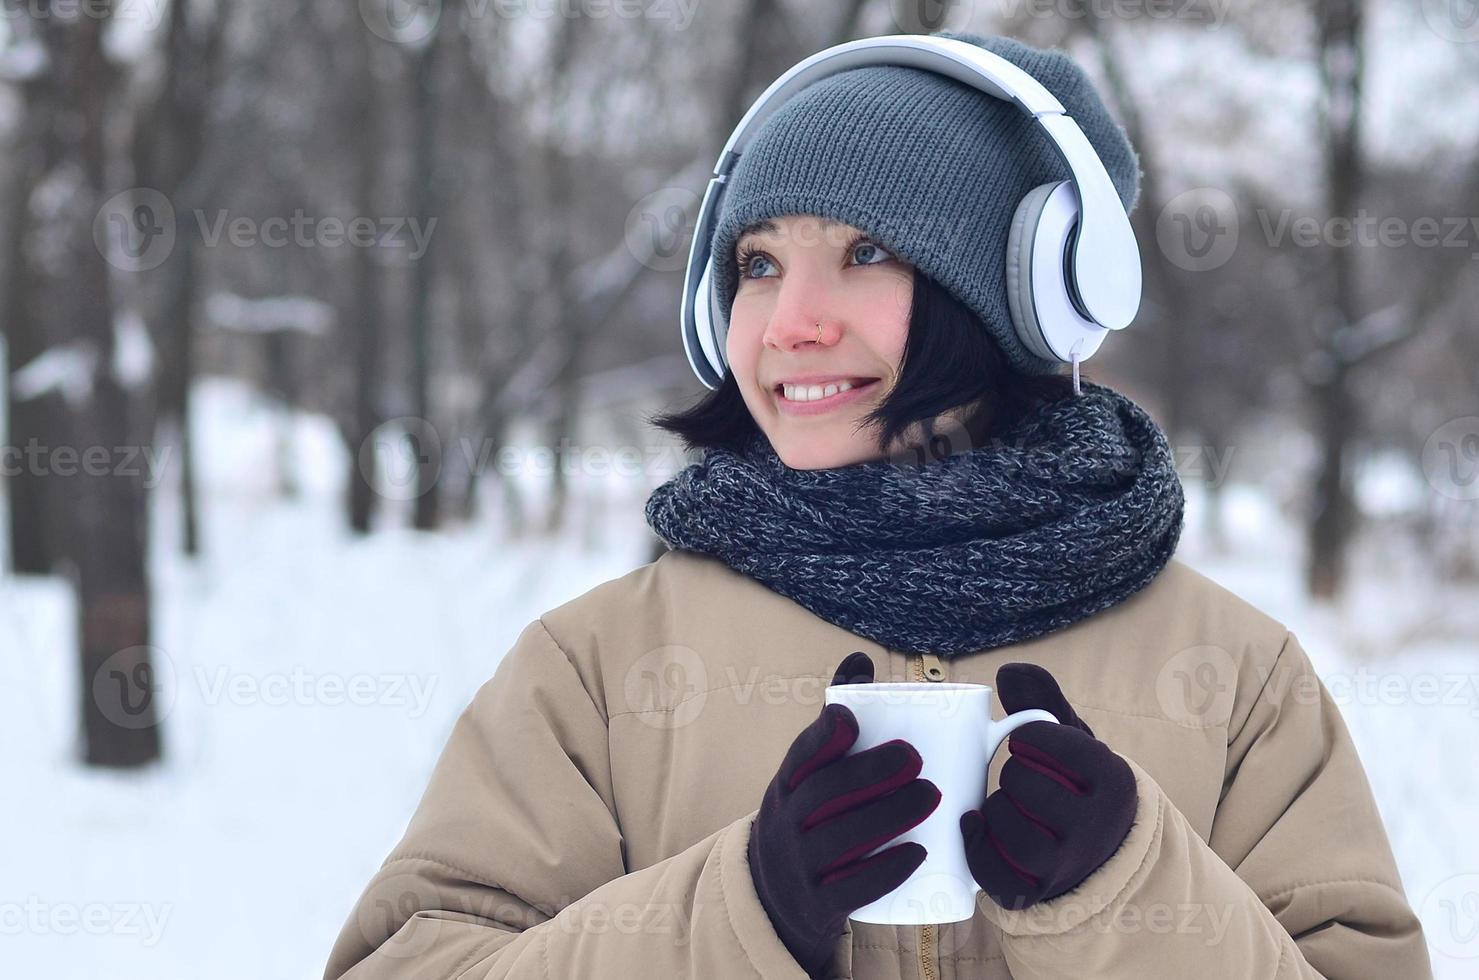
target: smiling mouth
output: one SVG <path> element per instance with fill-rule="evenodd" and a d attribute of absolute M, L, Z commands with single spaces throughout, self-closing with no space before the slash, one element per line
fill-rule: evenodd
<path fill-rule="evenodd" d="M 859 378 L 841 382 L 831 382 L 820 385 L 793 386 L 792 396 L 799 395 L 803 392 L 810 394 L 816 389 L 821 389 L 820 397 L 787 397 L 784 384 L 775 385 L 774 394 L 780 404 L 787 406 L 794 406 L 797 411 L 816 407 L 821 407 L 852 400 L 877 384 L 880 379 L 874 378 Z M 848 387 L 841 387 L 844 383 Z"/>
<path fill-rule="evenodd" d="M 860 378 L 847 379 L 843 382 L 835 381 L 822 384 L 809 384 L 792 386 L 804 390 L 808 390 L 812 388 L 820 388 L 824 390 L 829 386 L 839 386 L 845 383 L 850 391 L 867 387 L 877 382 L 878 378 Z M 784 389 L 788 386 L 784 383 L 779 383 L 772 387 L 775 394 L 784 396 Z"/>

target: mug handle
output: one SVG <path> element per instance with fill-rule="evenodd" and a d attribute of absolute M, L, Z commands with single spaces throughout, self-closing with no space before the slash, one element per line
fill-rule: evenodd
<path fill-rule="evenodd" d="M 997 751 L 1011 732 L 1025 724 L 1035 721 L 1048 721 L 1056 724 L 1060 723 L 1056 717 L 1044 709 L 1026 709 L 1008 715 L 999 721 L 992 722 L 988 730 L 989 739 L 987 759 L 988 763 L 993 759 Z"/>

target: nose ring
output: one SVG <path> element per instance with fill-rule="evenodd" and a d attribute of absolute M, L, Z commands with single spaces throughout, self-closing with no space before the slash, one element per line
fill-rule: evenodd
<path fill-rule="evenodd" d="M 817 325 L 818 334 L 816 343 L 821 343 L 821 325 L 819 321 Z"/>

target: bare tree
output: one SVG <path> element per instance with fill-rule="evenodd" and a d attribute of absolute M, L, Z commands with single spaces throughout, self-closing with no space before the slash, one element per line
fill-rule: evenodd
<path fill-rule="evenodd" d="M 181 466 L 182 548 L 188 556 L 199 553 L 199 526 L 195 455 L 190 424 L 190 390 L 196 372 L 195 333 L 192 317 L 197 293 L 196 238 L 189 216 L 191 198 L 210 189 L 202 184 L 210 109 L 223 71 L 223 38 L 231 7 L 222 0 L 213 17 L 201 24 L 196 3 L 178 0 L 170 4 L 162 89 L 141 114 L 135 127 L 134 168 L 137 184 L 158 191 L 175 204 L 176 230 L 172 253 L 163 267 L 164 284 L 153 336 L 161 357 L 157 384 L 159 419 L 175 426 Z"/>
<path fill-rule="evenodd" d="M 369 531 L 376 502 L 371 437 L 384 418 L 378 402 L 383 383 L 382 358 L 383 329 L 379 291 L 380 269 L 372 246 L 353 249 L 351 287 L 338 318 L 353 365 L 353 404 L 343 425 L 345 440 L 349 448 L 348 505 L 350 527 L 361 534 Z M 332 39 L 330 59 L 344 83 L 336 89 L 343 126 L 365 145 L 350 165 L 351 209 L 355 216 L 376 215 L 382 145 L 380 92 L 372 62 L 381 41 L 368 30 L 350 30 Z"/>
<path fill-rule="evenodd" d="M 107 201 L 105 124 L 116 79 L 103 50 L 102 36 L 112 14 L 110 3 L 93 4 L 87 16 L 53 10 L 48 2 L 35 7 L 46 54 L 49 107 L 43 114 L 41 175 L 32 197 L 32 223 L 25 249 L 29 281 L 21 315 L 46 341 L 46 357 L 69 356 L 74 398 L 66 402 L 62 428 L 68 446 L 79 455 L 138 443 L 141 427 L 131 423 L 135 402 L 114 369 L 115 341 L 108 263 L 93 238 L 94 220 Z M 48 475 L 48 490 L 66 521 L 53 525 L 62 536 L 67 572 L 77 592 L 81 672 L 80 703 L 85 762 L 107 766 L 136 766 L 161 755 L 151 648 L 150 590 L 146 566 L 146 495 L 141 477 L 120 472 L 98 475 L 84 471 L 74 476 Z"/>
<path fill-rule="evenodd" d="M 43 137 L 55 124 L 56 100 L 55 81 L 50 71 L 40 69 L 10 78 L 19 96 L 20 118 L 5 156 L 11 165 L 4 190 L 5 248 L 0 276 L 0 306 L 10 373 L 31 362 L 46 349 L 39 325 L 28 318 L 30 282 L 26 250 L 32 224 L 31 202 L 44 171 L 46 145 Z M 43 473 L 23 464 L 8 474 L 10 566 L 16 573 L 41 574 L 49 573 L 61 547 L 53 528 L 55 518 Z M 59 394 L 27 398 L 14 383 L 6 385 L 7 431 L 3 444 L 22 448 L 32 438 L 39 445 L 55 445 L 61 407 Z M 40 22 L 17 16 L 9 21 L 15 36 L 11 43 L 39 45 Z"/>
<path fill-rule="evenodd" d="M 1308 319 L 1315 355 L 1304 360 L 1303 376 L 1311 394 L 1314 429 L 1321 452 L 1308 529 L 1306 584 L 1311 595 L 1328 599 L 1340 591 L 1346 572 L 1346 553 L 1358 521 L 1352 488 L 1356 443 L 1371 425 L 1352 387 L 1358 369 L 1412 340 L 1434 322 L 1433 313 L 1453 294 L 1464 274 L 1473 268 L 1437 257 L 1395 287 L 1399 295 L 1372 297 L 1359 249 L 1331 244 L 1323 250 L 1324 274 L 1319 283 L 1318 314 Z M 1362 147 L 1363 82 L 1365 65 L 1364 0 L 1322 0 L 1316 5 L 1318 46 L 1315 53 L 1321 80 L 1320 122 L 1326 185 L 1326 213 L 1354 221 L 1369 192 L 1371 170 Z"/>
<path fill-rule="evenodd" d="M 439 53 L 449 42 L 452 31 L 434 31 L 423 44 L 402 45 L 410 61 L 413 124 L 412 143 L 412 190 L 413 210 L 431 232 L 426 239 L 424 252 L 412 261 L 412 308 L 408 319 L 411 334 L 413 415 L 433 424 L 430 394 L 432 369 L 431 356 L 434 334 L 432 299 L 437 270 L 434 226 L 442 211 L 438 181 L 439 139 L 438 115 L 441 109 L 441 89 L 438 72 Z M 419 446 L 413 455 L 415 498 L 412 526 L 421 530 L 435 529 L 440 519 L 438 471 L 427 466 L 428 458 Z"/>

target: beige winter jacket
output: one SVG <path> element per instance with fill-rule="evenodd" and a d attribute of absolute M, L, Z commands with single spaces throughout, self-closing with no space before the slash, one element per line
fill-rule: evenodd
<path fill-rule="evenodd" d="M 407 832 L 358 900 L 331 953 L 324 978 L 806 978 L 780 941 L 753 887 L 745 855 L 752 818 L 789 744 L 823 707 L 823 691 L 838 663 L 854 649 L 873 657 L 878 679 L 992 683 L 1001 663 L 1024 660 L 1045 666 L 1098 737 L 1131 762 L 1140 799 L 1133 828 L 1117 852 L 1077 888 L 1046 903 L 1009 914 L 980 892 L 972 920 L 926 927 L 849 923 L 834 952 L 835 976 L 864 980 L 944 978 L 1245 980 L 1252 978 L 1415 980 L 1432 976 L 1423 934 L 1404 892 L 1368 782 L 1342 718 L 1293 632 L 1174 558 L 1140 593 L 1073 626 L 1026 642 L 957 658 L 905 655 L 841 629 L 713 559 L 677 550 L 547 612 L 528 625 L 457 722 Z M 1008 752 L 999 750 L 988 773 L 992 791 Z"/>

